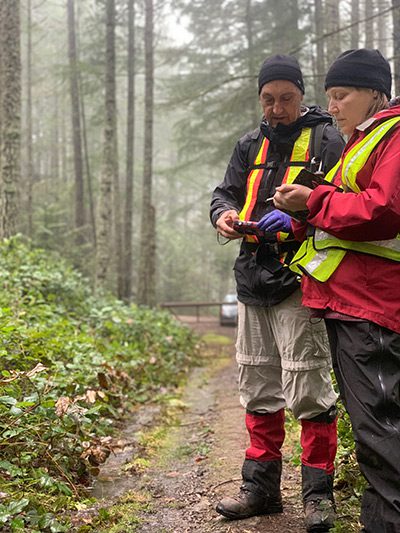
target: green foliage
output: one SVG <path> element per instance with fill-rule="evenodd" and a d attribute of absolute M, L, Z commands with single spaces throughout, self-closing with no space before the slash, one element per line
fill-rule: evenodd
<path fill-rule="evenodd" d="M 338 450 L 336 458 L 336 464 L 335 487 L 341 516 L 343 517 L 334 529 L 335 533 L 345 533 L 358 532 L 360 528 L 356 517 L 359 517 L 361 496 L 366 486 L 366 482 L 359 469 L 356 458 L 354 441 L 349 417 L 344 408 L 341 402 L 338 402 Z"/>
<path fill-rule="evenodd" d="M 355 533 L 359 531 L 358 517 L 360 513 L 360 499 L 366 485 L 366 481 L 360 473 L 355 454 L 355 446 L 349 417 L 340 401 L 337 403 L 338 411 L 337 427 L 338 431 L 338 447 L 335 464 L 335 482 L 334 487 L 336 500 L 340 518 L 332 531 L 336 533 Z M 300 426 L 289 410 L 286 414 L 286 436 L 285 443 L 290 451 L 284 459 L 299 467 L 300 466 L 302 449 L 300 443 Z"/>
<path fill-rule="evenodd" d="M 297 4 L 289 0 L 254 0 L 250 2 L 243 0 L 229 0 L 211 3 L 198 0 L 180 0 L 174 3 L 187 22 L 187 29 L 194 37 L 172 61 L 179 61 L 179 72 L 176 79 L 171 79 L 171 94 L 172 104 L 186 108 L 191 115 L 189 121 L 187 116 L 177 123 L 177 136 L 184 155 L 193 160 L 198 156 L 200 162 L 204 162 L 204 154 L 207 153 L 207 161 L 215 165 L 221 160 L 227 160 L 236 141 L 247 131 L 258 126 L 261 116 L 261 111 L 257 101 L 257 78 L 260 66 L 266 57 L 274 53 L 287 53 L 302 40 L 310 25 L 309 10 L 296 8 Z"/>
<path fill-rule="evenodd" d="M 1 459 L 0 464 L 0 523 L 15 531 L 27 526 L 32 531 L 55 532 L 68 530 L 56 519 L 58 510 L 68 508 L 83 494 L 83 486 L 90 484 L 90 476 L 108 456 L 107 437 L 112 431 L 114 421 L 122 417 L 127 407 L 138 402 L 144 402 L 169 389 L 176 387 L 191 364 L 196 346 L 196 341 L 189 329 L 180 325 L 167 313 L 133 306 L 129 307 L 105 294 L 94 296 L 86 280 L 58 257 L 49 257 L 48 253 L 31 247 L 17 238 L 0 244 L 0 408 Z"/>

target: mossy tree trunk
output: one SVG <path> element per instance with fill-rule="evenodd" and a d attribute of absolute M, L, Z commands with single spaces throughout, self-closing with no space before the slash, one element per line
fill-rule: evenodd
<path fill-rule="evenodd" d="M 134 121 L 135 111 L 135 8 L 135 0 L 128 0 L 128 48 L 127 67 L 128 79 L 127 102 L 127 125 L 126 148 L 126 172 L 125 195 L 124 222 L 124 236 L 122 282 L 122 291 L 121 296 L 123 300 L 129 302 L 132 295 L 132 277 L 133 215 L 134 183 L 134 151 L 135 125 Z"/>
<path fill-rule="evenodd" d="M 75 227 L 77 244 L 83 243 L 83 231 L 85 222 L 84 183 L 83 170 L 82 137 L 80 110 L 80 99 L 78 77 L 78 64 L 76 40 L 75 19 L 75 9 L 74 0 L 68 0 L 67 6 L 68 20 L 68 39 L 69 73 L 71 109 L 73 147 L 74 159 L 75 181 Z"/>
<path fill-rule="evenodd" d="M 144 165 L 142 191 L 142 208 L 141 231 L 140 254 L 137 299 L 139 304 L 151 306 L 155 305 L 155 257 L 156 253 L 155 244 L 155 211 L 152 205 L 152 174 L 153 152 L 154 75 L 154 11 L 153 0 L 145 0 L 145 113 L 144 136 Z"/>
<path fill-rule="evenodd" d="M 0 10 L 0 85 L 0 170 L 1 186 L 0 197 L 1 201 L 0 208 L 0 238 L 9 237 L 17 232 L 18 216 L 18 196 L 21 173 L 21 79 L 20 20 L 20 0 L 2 0 Z"/>
<path fill-rule="evenodd" d="M 111 260 L 115 246 L 113 240 L 113 211 L 114 207 L 113 194 L 115 194 L 116 174 L 118 172 L 117 159 L 116 103 L 115 70 L 115 0 L 107 0 L 106 5 L 106 61 L 105 84 L 105 116 L 103 162 L 100 183 L 99 214 L 97 228 L 98 228 L 96 258 L 96 285 L 104 285 L 107 279 Z"/>

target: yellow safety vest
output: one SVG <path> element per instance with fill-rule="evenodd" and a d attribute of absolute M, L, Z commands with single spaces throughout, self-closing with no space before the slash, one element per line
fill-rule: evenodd
<path fill-rule="evenodd" d="M 393 260 L 400 261 L 400 233 L 393 239 L 359 242 L 340 239 L 315 227 L 313 232 L 301 246 L 290 264 L 290 269 L 299 274 L 306 274 L 322 282 L 326 281 L 337 268 L 348 251 L 354 251 L 377 256 Z M 364 166 L 372 152 L 386 134 L 400 121 L 400 116 L 387 120 L 377 126 L 348 152 L 326 176 L 325 180 L 332 181 L 340 167 L 342 185 L 344 192 L 348 191 L 357 193 L 361 192 L 356 182 L 358 173 Z"/>
<path fill-rule="evenodd" d="M 299 137 L 295 142 L 291 155 L 289 165 L 281 183 L 292 183 L 299 173 L 309 162 L 309 148 L 312 128 L 304 128 Z M 249 174 L 247 181 L 247 189 L 246 200 L 243 208 L 239 214 L 239 219 L 247 221 L 251 220 L 252 213 L 257 201 L 259 187 L 264 173 L 264 168 L 254 168 Z M 258 153 L 254 162 L 254 166 L 258 167 L 261 165 L 265 165 L 267 157 L 269 144 L 269 140 L 264 138 Z M 277 232 L 277 240 L 282 242 L 286 240 L 289 234 L 284 232 Z M 245 237 L 247 242 L 258 242 L 257 236 L 247 235 Z M 299 163 L 304 162 L 304 166 L 299 165 L 293 166 L 289 166 L 294 162 Z"/>

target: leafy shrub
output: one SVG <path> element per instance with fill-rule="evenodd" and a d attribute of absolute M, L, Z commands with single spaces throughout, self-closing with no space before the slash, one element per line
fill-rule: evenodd
<path fill-rule="evenodd" d="M 112 431 L 114 421 L 121 417 L 130 404 L 146 401 L 178 384 L 193 362 L 196 351 L 196 340 L 190 330 L 176 322 L 168 313 L 126 305 L 106 294 L 94 295 L 87 281 L 60 258 L 34 248 L 16 238 L 0 243 L 0 415 L 0 525 L 13 531 L 26 526 L 32 531 L 66 531 L 53 515 L 57 510 L 68 506 L 82 494 L 82 487 L 90 482 L 90 474 L 108 456 L 107 437 Z"/>

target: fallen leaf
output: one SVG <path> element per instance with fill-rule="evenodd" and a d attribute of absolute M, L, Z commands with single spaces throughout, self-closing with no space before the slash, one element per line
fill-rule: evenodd
<path fill-rule="evenodd" d="M 98 372 L 97 376 L 99 384 L 102 388 L 107 389 L 109 388 L 109 385 L 108 380 L 106 374 L 102 372 Z"/>
<path fill-rule="evenodd" d="M 87 402 L 91 403 L 95 403 L 97 394 L 98 393 L 94 390 L 91 389 L 87 390 L 85 395 L 86 399 Z"/>
<path fill-rule="evenodd" d="M 71 399 L 70 398 L 65 396 L 62 396 L 57 400 L 56 405 L 56 414 L 58 417 L 62 417 L 66 414 L 71 403 Z"/>
<path fill-rule="evenodd" d="M 42 363 L 38 363 L 34 368 L 26 373 L 27 378 L 28 377 L 32 377 L 32 376 L 45 370 L 46 370 L 46 368 Z"/>

